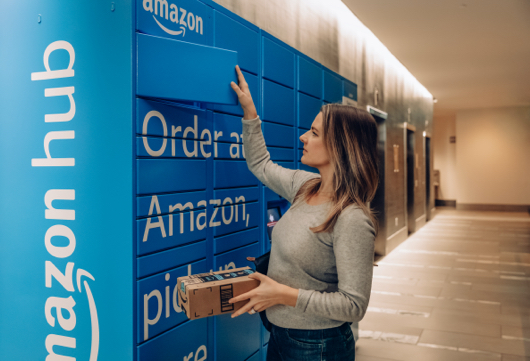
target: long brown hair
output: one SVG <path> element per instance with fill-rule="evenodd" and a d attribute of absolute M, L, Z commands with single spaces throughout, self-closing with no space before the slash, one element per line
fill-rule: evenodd
<path fill-rule="evenodd" d="M 327 104 L 321 107 L 323 130 L 323 140 L 329 155 L 331 164 L 334 170 L 333 179 L 334 193 L 332 199 L 332 207 L 324 223 L 310 229 L 315 233 L 331 231 L 337 221 L 340 214 L 347 206 L 354 204 L 363 210 L 366 215 L 372 222 L 377 231 L 377 222 L 370 209 L 366 204 L 374 198 L 378 184 L 377 139 L 377 125 L 374 119 L 368 112 L 349 105 L 335 104 Z M 298 192 L 293 203 L 300 199 L 307 200 L 318 193 L 321 185 L 321 178 L 315 178 L 305 183 Z"/>

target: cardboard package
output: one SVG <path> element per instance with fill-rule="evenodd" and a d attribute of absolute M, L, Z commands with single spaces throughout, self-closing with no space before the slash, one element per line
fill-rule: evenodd
<path fill-rule="evenodd" d="M 238 310 L 248 302 L 248 300 L 230 304 L 228 301 L 232 298 L 245 293 L 259 286 L 259 281 L 254 279 L 248 278 L 248 275 L 256 272 L 249 267 L 230 269 L 230 270 L 199 274 L 181 277 L 177 278 L 177 287 L 180 300 L 180 306 L 190 320 L 217 315 L 233 313 Z"/>

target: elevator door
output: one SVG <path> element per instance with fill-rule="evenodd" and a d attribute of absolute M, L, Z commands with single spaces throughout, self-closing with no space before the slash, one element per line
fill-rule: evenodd
<path fill-rule="evenodd" d="M 415 134 L 413 130 L 407 129 L 407 134 L 406 138 L 407 146 L 407 154 L 406 158 L 407 170 L 406 174 L 407 182 L 407 220 L 408 232 L 409 234 L 415 231 L 414 199 L 415 179 L 414 169 L 415 169 L 414 151 L 415 145 Z"/>

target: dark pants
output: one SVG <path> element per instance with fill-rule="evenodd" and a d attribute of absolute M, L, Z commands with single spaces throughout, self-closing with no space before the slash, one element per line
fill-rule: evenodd
<path fill-rule="evenodd" d="M 355 361 L 355 341 L 349 324 L 346 323 L 341 326 L 328 329 L 309 330 L 289 329 L 283 328 L 273 325 L 272 326 L 267 352 L 267 361 Z"/>

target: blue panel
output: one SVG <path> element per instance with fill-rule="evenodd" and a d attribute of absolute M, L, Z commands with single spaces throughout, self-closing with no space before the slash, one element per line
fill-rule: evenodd
<path fill-rule="evenodd" d="M 138 55 L 137 72 L 137 94 L 141 96 L 166 99 L 229 104 L 237 104 L 237 96 L 230 86 L 230 81 L 236 81 L 235 65 L 237 64 L 237 56 L 236 52 L 146 35 L 137 34 L 137 51 Z"/>
<path fill-rule="evenodd" d="M 356 84 L 345 79 L 344 80 L 344 96 L 356 101 L 358 100 L 357 91 L 357 86 Z"/>
<path fill-rule="evenodd" d="M 320 109 L 323 104 L 321 100 L 298 92 L 298 115 L 299 121 L 298 125 L 303 128 L 310 129 L 313 121 L 320 111 Z"/>
<path fill-rule="evenodd" d="M 294 135 L 294 128 L 292 127 L 275 124 L 273 123 L 263 122 L 263 133 L 265 138 L 266 144 L 270 146 L 287 147 L 293 147 Z"/>
<path fill-rule="evenodd" d="M 212 218 L 219 223 L 214 229 L 214 236 L 218 236 L 251 228 L 259 226 L 259 205 L 257 202 L 249 203 L 240 203 L 236 206 L 235 204 L 231 206 L 223 201 L 226 206 L 215 208 L 214 212 L 218 209 L 217 216 L 218 217 Z"/>
<path fill-rule="evenodd" d="M 138 157 L 163 158 L 208 158 L 212 156 L 212 152 L 214 149 L 214 145 L 208 137 L 201 141 L 196 141 L 184 139 L 176 139 L 156 137 L 137 137 L 136 142 L 137 147 L 136 148 Z"/>
<path fill-rule="evenodd" d="M 220 190 L 214 190 L 214 198 L 217 199 L 225 200 L 227 197 L 239 203 L 242 202 L 250 202 L 257 201 L 259 197 L 259 187 L 253 187 L 249 188 L 243 188 Z"/>
<path fill-rule="evenodd" d="M 336 103 L 334 102 L 342 103 L 342 94 L 343 96 L 342 82 L 341 78 L 331 73 L 330 71 L 324 70 L 324 100 L 330 103 Z"/>
<path fill-rule="evenodd" d="M 215 317 L 216 349 L 216 361 L 243 361 L 260 349 L 260 334 L 261 320 L 258 314 L 250 315 L 246 313 L 232 320 L 231 315 L 221 315 Z"/>
<path fill-rule="evenodd" d="M 231 234 L 225 236 L 221 236 L 214 239 L 214 254 L 220 253 L 252 243 L 259 241 L 259 228 L 255 228 Z"/>
<path fill-rule="evenodd" d="M 299 56 L 298 59 L 298 90 L 300 91 L 318 98 L 322 98 L 322 69 L 320 65 L 312 61 L 307 60 Z"/>
<path fill-rule="evenodd" d="M 209 212 L 205 209 L 189 212 L 174 212 L 170 215 L 152 217 L 145 219 L 136 220 L 137 228 L 138 255 L 150 253 L 188 243 L 206 238 Z"/>
<path fill-rule="evenodd" d="M 217 188 L 242 187 L 259 185 L 257 178 L 249 171 L 245 161 L 222 161 L 218 160 L 214 162 L 214 187 Z"/>
<path fill-rule="evenodd" d="M 111 1 L 0 1 L 0 127 L 2 138 L 0 148 L 0 214 L 1 218 L 0 237 L 0 361 L 44 360 L 132 360 L 134 351 L 133 268 L 133 177 L 133 80 L 133 2 L 126 0 L 112 0 L 118 11 L 111 12 Z M 55 208 L 75 211 L 75 219 L 46 219 L 44 198 L 49 190 L 72 190 L 61 194 L 49 192 L 48 199 L 58 197 L 52 204 Z M 56 167 L 46 160 L 45 145 L 50 140 L 49 156 L 55 159 L 74 159 Z M 64 318 L 59 318 L 54 308 L 48 310 L 50 325 L 45 318 L 45 305 L 57 305 Z M 67 237 L 57 236 L 45 247 L 44 238 L 53 234 L 72 234 L 71 243 Z M 60 96 L 50 96 L 46 89 L 67 92 Z M 46 122 L 50 115 L 63 121 Z M 45 282 L 46 274 L 51 275 L 48 287 Z M 69 137 L 54 139 L 55 134 Z M 71 200 L 60 200 L 64 196 Z"/>
<path fill-rule="evenodd" d="M 137 19 L 136 27 L 141 32 L 187 42 L 208 45 L 213 45 L 213 10 L 209 7 L 196 0 L 179 0 L 178 7 L 171 7 L 171 1 L 146 1 L 138 0 L 136 9 Z"/>
<path fill-rule="evenodd" d="M 251 245 L 234 250 L 214 257 L 214 270 L 225 270 L 233 268 L 237 268 L 249 266 L 249 267 L 254 268 L 254 264 L 246 259 L 248 257 L 255 257 L 259 256 L 259 245 L 260 244 L 256 243 Z"/>
<path fill-rule="evenodd" d="M 241 69 L 257 74 L 259 69 L 259 56 L 260 52 L 259 39 L 259 35 L 256 31 L 252 30 L 245 26 L 214 10 L 215 22 L 215 47 L 225 49 L 236 51 L 238 54 L 239 65 Z"/>
<path fill-rule="evenodd" d="M 294 89 L 295 70 L 294 72 L 295 58 L 294 53 L 282 46 L 263 36 L 263 72 L 262 76 L 267 79 L 271 80 Z"/>
<path fill-rule="evenodd" d="M 276 161 L 292 161 L 293 159 L 294 153 L 292 148 L 284 148 L 268 147 L 268 150 L 270 154 L 271 160 Z"/>
<path fill-rule="evenodd" d="M 206 241 L 200 242 L 185 246 L 175 248 L 154 254 L 144 256 L 137 259 L 137 277 L 141 278 L 174 268 L 178 266 L 190 263 L 207 257 L 207 252 Z"/>
<path fill-rule="evenodd" d="M 141 195 L 148 194 L 163 193 L 179 191 L 184 191 L 201 190 L 206 188 L 206 160 L 184 160 L 162 159 L 139 159 L 137 162 L 137 194 Z"/>
<path fill-rule="evenodd" d="M 187 208 L 190 209 L 204 208 L 204 205 L 199 205 L 199 202 L 207 199 L 206 193 L 204 190 L 199 192 L 195 192 L 172 194 L 160 195 L 146 196 L 137 198 L 137 217 L 144 217 L 150 215 L 149 211 L 152 205 L 152 214 L 158 214 L 157 209 L 160 208 L 160 214 L 166 214 L 170 213 L 169 208 L 170 206 L 174 206 L 179 203 L 184 204 L 191 203 L 192 208 Z"/>
<path fill-rule="evenodd" d="M 295 115 L 294 111 L 295 97 L 294 90 L 285 87 L 263 79 L 263 114 L 262 119 L 268 121 L 289 125 L 294 125 Z"/>
<path fill-rule="evenodd" d="M 260 352 L 256 352 L 256 353 L 246 360 L 247 361 L 261 361 L 261 356 Z"/>
<path fill-rule="evenodd" d="M 206 261 L 199 261 L 199 262 L 173 269 L 144 279 L 137 282 L 137 342 L 140 343 L 149 339 L 171 328 L 188 320 L 185 314 L 180 307 L 180 301 L 176 287 L 178 277 L 186 276 L 192 274 L 209 272 Z M 156 315 L 161 312 L 159 317 Z"/>
<path fill-rule="evenodd" d="M 183 360 L 206 360 L 208 352 L 207 348 L 208 342 L 208 331 L 207 333 L 208 318 L 191 321 L 177 327 L 152 340 L 146 342 L 138 347 L 138 361 Z"/>
<path fill-rule="evenodd" d="M 216 113 L 213 113 L 213 125 L 215 132 L 215 140 L 218 141 L 234 143 L 242 143 L 241 139 L 242 131 L 242 125 L 241 118 L 242 117 Z"/>
<path fill-rule="evenodd" d="M 242 143 L 219 143 L 215 142 L 214 146 L 216 157 L 216 159 L 243 159 L 243 151 L 244 151 Z"/>
<path fill-rule="evenodd" d="M 296 169 L 295 164 L 294 162 L 277 162 L 277 164 L 285 168 L 292 169 Z"/>
<path fill-rule="evenodd" d="M 249 73 L 242 71 L 247 82 L 254 102 L 256 107 L 256 109 L 260 109 L 260 105 L 259 86 L 259 81 L 258 77 Z M 236 105 L 231 105 L 209 104 L 208 106 L 209 108 L 220 112 L 238 115 L 241 117 L 243 116 L 243 111 L 238 101 Z"/>
<path fill-rule="evenodd" d="M 266 207 L 266 202 L 277 201 L 281 200 L 283 198 L 269 188 L 267 187 L 263 187 L 265 196 L 264 197 L 264 204 Z"/>
<path fill-rule="evenodd" d="M 137 105 L 136 130 L 137 134 L 179 138 L 196 139 L 209 139 L 203 133 L 207 128 L 211 138 L 212 122 L 212 113 L 203 110 L 177 106 L 170 106 L 159 102 L 149 101 L 142 99 L 137 99 Z"/>

